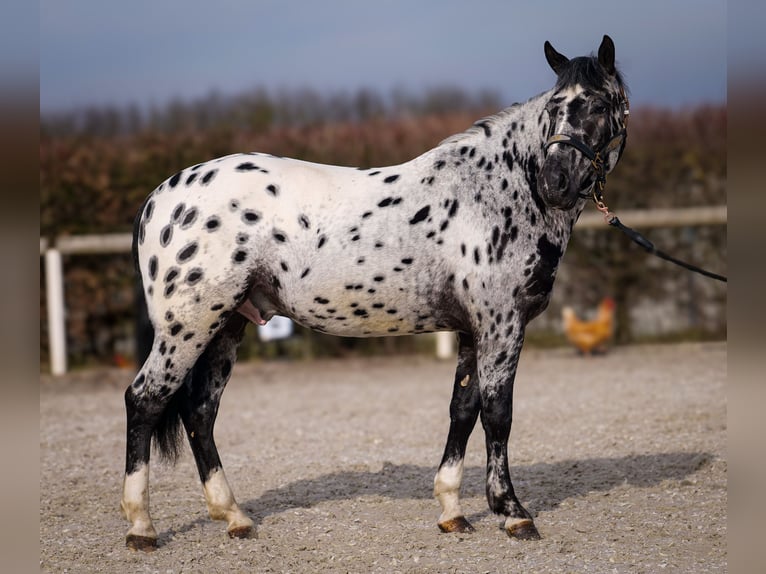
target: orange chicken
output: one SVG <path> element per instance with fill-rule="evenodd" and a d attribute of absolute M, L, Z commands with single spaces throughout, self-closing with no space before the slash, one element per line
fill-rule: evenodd
<path fill-rule="evenodd" d="M 599 305 L 595 318 L 587 321 L 579 319 L 570 307 L 563 308 L 562 315 L 565 334 L 568 340 L 583 354 L 591 354 L 595 351 L 602 352 L 606 351 L 606 343 L 611 339 L 614 329 L 614 317 L 615 301 L 607 296 Z"/>

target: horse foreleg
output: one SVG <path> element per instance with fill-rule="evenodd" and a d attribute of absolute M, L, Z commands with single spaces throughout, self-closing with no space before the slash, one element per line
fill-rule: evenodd
<path fill-rule="evenodd" d="M 521 504 L 517 498 L 511 481 L 508 460 L 508 443 L 512 419 L 513 384 L 523 339 L 521 335 L 514 341 L 508 341 L 508 346 L 480 349 L 477 355 L 481 401 L 481 419 L 485 434 L 487 457 L 486 495 L 491 510 L 506 517 L 504 527 L 509 536 L 521 539 L 540 539 L 539 534 L 535 526 L 531 515 Z"/>
<path fill-rule="evenodd" d="M 246 324 L 245 318 L 235 314 L 208 346 L 195 365 L 190 383 L 186 385 L 180 398 L 179 410 L 196 463 L 203 488 L 209 515 L 213 520 L 226 520 L 228 536 L 241 538 L 250 536 L 253 529 L 253 521 L 239 508 L 226 478 L 214 440 L 213 432 L 221 396 L 236 360 L 236 350 L 242 338 Z"/>
<path fill-rule="evenodd" d="M 472 336 L 459 332 L 458 366 L 456 371 L 452 398 L 450 406 L 450 427 L 443 457 L 434 480 L 434 496 L 439 500 L 442 510 L 438 523 L 439 528 L 444 532 L 469 532 L 474 530 L 465 517 L 460 505 L 459 492 L 462 481 L 463 465 L 467 442 L 476 422 L 480 408 L 480 398 L 476 368 L 476 353 Z"/>

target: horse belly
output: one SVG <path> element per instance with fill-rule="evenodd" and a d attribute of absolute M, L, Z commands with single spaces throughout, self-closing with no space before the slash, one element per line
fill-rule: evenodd
<path fill-rule="evenodd" d="M 436 325 L 428 301 L 420 297 L 403 282 L 388 287 L 380 285 L 369 285 L 361 281 L 347 280 L 340 284 L 337 279 L 326 282 L 320 281 L 307 282 L 296 288 L 287 287 L 281 295 L 281 304 L 287 316 L 299 324 L 317 331 L 338 336 L 357 337 L 392 336 L 435 331 Z"/>

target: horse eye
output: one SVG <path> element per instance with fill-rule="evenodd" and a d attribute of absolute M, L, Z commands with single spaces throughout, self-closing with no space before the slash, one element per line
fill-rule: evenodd
<path fill-rule="evenodd" d="M 595 104 L 592 109 L 592 113 L 597 115 L 601 115 L 607 112 L 607 107 L 603 104 Z"/>

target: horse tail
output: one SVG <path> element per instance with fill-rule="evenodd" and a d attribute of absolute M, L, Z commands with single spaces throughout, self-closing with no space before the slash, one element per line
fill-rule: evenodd
<path fill-rule="evenodd" d="M 159 455 L 159 459 L 173 466 L 176 463 L 182 451 L 183 437 L 179 406 L 180 400 L 185 390 L 186 385 L 182 385 L 170 399 L 155 426 L 152 433 L 155 451 Z"/>
<path fill-rule="evenodd" d="M 135 317 L 135 353 L 136 365 L 140 369 L 149 357 L 154 339 L 154 329 L 149 316 L 138 255 L 138 248 L 141 218 L 151 195 L 144 200 L 138 211 L 133 223 L 132 252 L 135 276 L 134 285 Z"/>
<path fill-rule="evenodd" d="M 136 364 L 140 370 L 151 353 L 154 340 L 154 328 L 149 316 L 138 257 L 138 241 L 140 229 L 140 221 L 149 198 L 148 196 L 138 211 L 134 221 L 133 229 L 132 252 L 135 271 L 134 291 L 136 320 L 135 325 L 135 354 Z M 172 465 L 176 462 L 180 455 L 183 440 L 179 407 L 180 396 L 186 385 L 182 385 L 171 398 L 157 421 L 152 433 L 155 450 L 158 454 L 160 459 Z"/>

